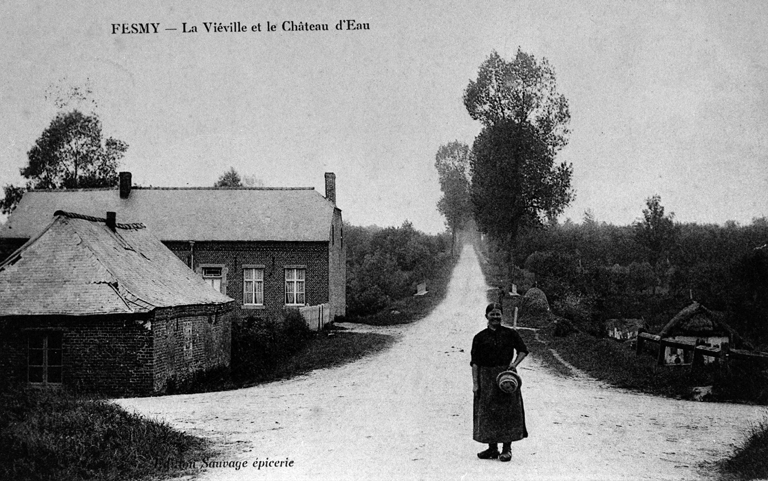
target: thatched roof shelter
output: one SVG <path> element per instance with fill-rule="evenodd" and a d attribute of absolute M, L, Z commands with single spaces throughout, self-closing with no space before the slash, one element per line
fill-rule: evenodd
<path fill-rule="evenodd" d="M 708 337 L 715 336 L 728 336 L 731 340 L 735 340 L 739 336 L 736 332 L 724 322 L 721 315 L 712 311 L 698 302 L 695 301 L 676 314 L 659 333 L 660 338 L 665 338 L 675 336 L 704 336 Z"/>

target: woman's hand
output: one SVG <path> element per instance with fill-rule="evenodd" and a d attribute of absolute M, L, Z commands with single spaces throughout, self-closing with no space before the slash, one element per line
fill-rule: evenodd
<path fill-rule="evenodd" d="M 473 393 L 477 393 L 479 390 L 479 385 L 477 383 L 473 383 Z"/>
<path fill-rule="evenodd" d="M 519 352 L 511 362 L 510 361 L 509 369 L 515 372 L 518 365 L 527 357 L 528 353 L 526 352 Z"/>

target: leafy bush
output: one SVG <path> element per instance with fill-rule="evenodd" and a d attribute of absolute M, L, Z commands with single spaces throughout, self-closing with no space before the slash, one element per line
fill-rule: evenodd
<path fill-rule="evenodd" d="M 281 320 L 267 319 L 252 317 L 234 322 L 232 328 L 231 364 L 232 378 L 237 381 L 245 377 L 259 376 L 274 369 L 279 363 L 298 351 L 307 343 L 311 333 L 300 313 L 292 309 L 287 311 Z"/>
<path fill-rule="evenodd" d="M 572 293 L 568 293 L 562 300 L 554 301 L 552 310 L 556 314 L 571 321 L 578 330 L 582 330 L 596 336 L 600 336 L 604 333 L 599 320 L 597 319 L 594 307 L 595 302 L 593 298 Z"/>
<path fill-rule="evenodd" d="M 439 260 L 438 264 L 440 268 L 430 277 L 427 288 L 429 292 L 425 295 L 417 296 L 409 295 L 401 299 L 388 302 L 379 310 L 371 314 L 351 316 L 347 321 L 370 325 L 383 326 L 397 325 L 410 323 L 423 318 L 431 312 L 444 299 L 452 273 L 453 263 L 449 257 L 447 260 Z"/>
<path fill-rule="evenodd" d="M 286 312 L 278 330 L 278 342 L 282 347 L 285 353 L 289 355 L 296 353 L 304 346 L 311 335 L 311 331 L 308 326 L 305 320 L 298 310 L 291 309 Z"/>
<path fill-rule="evenodd" d="M 727 365 L 727 370 L 723 370 L 716 373 L 713 384 L 716 395 L 722 399 L 735 399 L 733 400 L 746 399 L 764 405 L 768 405 L 768 370 L 763 366 L 748 362 L 731 359 Z"/>
<path fill-rule="evenodd" d="M 578 330 L 570 320 L 563 318 L 559 318 L 554 321 L 554 328 L 553 335 L 556 337 L 566 337 L 571 334 L 578 332 Z"/>
<path fill-rule="evenodd" d="M 363 287 L 361 286 L 350 295 L 348 305 L 349 312 L 358 314 L 363 313 L 371 313 L 379 311 L 389 304 L 390 299 L 378 285 L 370 285 Z M 348 293 L 351 291 L 348 288 Z"/>
<path fill-rule="evenodd" d="M 579 274 L 578 271 L 576 259 L 571 255 L 556 251 L 551 251 L 541 252 L 537 251 L 530 255 L 526 260 L 524 265 L 525 269 L 534 273 L 540 276 L 551 277 L 556 277 L 569 283 L 574 284 Z"/>
<path fill-rule="evenodd" d="M 430 236 L 414 229 L 411 223 L 406 221 L 401 227 L 380 228 L 345 225 L 345 238 L 347 242 L 347 315 L 351 317 L 372 314 L 398 300 L 413 295 L 417 284 L 433 278 L 440 273 L 441 266 L 451 262 L 450 247 L 450 237 L 446 234 Z"/>
<path fill-rule="evenodd" d="M 656 274 L 649 262 L 632 262 L 628 267 L 628 285 L 636 292 L 641 293 L 650 290 L 652 294 L 658 282 Z"/>

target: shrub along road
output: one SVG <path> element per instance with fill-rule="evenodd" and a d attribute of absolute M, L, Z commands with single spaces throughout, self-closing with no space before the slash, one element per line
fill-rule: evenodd
<path fill-rule="evenodd" d="M 208 438 L 219 444 L 220 454 L 210 468 L 201 460 L 196 463 L 194 475 L 204 479 L 272 480 L 277 479 L 440 479 L 557 479 L 656 480 L 707 479 L 706 463 L 727 457 L 752 424 L 764 418 L 765 408 L 741 405 L 700 403 L 653 397 L 610 388 L 586 377 L 562 378 L 549 373 L 531 355 L 520 368 L 530 438 L 513 444 L 513 462 L 481 461 L 474 454 L 485 447 L 472 440 L 472 389 L 469 352 L 473 335 L 485 327 L 486 286 L 472 248 L 465 248 L 454 272 L 446 299 L 430 316 L 412 325 L 384 328 L 346 325 L 400 336 L 393 348 L 347 365 L 317 371 L 298 378 L 235 391 L 161 397 L 117 400 L 122 406 L 165 421 L 186 432 Z M 288 460 L 290 466 L 259 467 L 260 463 Z"/>

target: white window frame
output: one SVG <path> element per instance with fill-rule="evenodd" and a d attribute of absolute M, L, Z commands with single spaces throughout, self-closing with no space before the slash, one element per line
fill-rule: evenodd
<path fill-rule="evenodd" d="M 243 265 L 243 306 L 248 307 L 264 307 L 264 273 L 265 269 L 263 265 Z M 253 296 L 253 302 L 247 302 L 247 298 L 249 294 Z M 249 292 L 248 286 L 248 282 L 252 283 L 252 288 Z M 261 296 L 260 303 L 256 292 L 260 293 Z M 247 275 L 251 272 L 253 276 L 249 279 Z M 255 289 L 260 285 L 260 290 Z"/>
<path fill-rule="evenodd" d="M 216 289 L 215 284 L 215 280 L 218 279 L 219 285 L 218 292 L 226 295 L 226 269 L 224 264 L 202 264 L 198 266 L 198 271 L 202 278 L 214 289 Z M 206 269 L 219 269 L 219 275 L 206 275 Z"/>
<path fill-rule="evenodd" d="M 284 289 L 285 293 L 284 298 L 286 306 L 301 306 L 306 305 L 306 266 L 286 266 L 284 269 L 285 287 Z M 299 279 L 299 273 L 301 273 L 301 279 Z"/>

